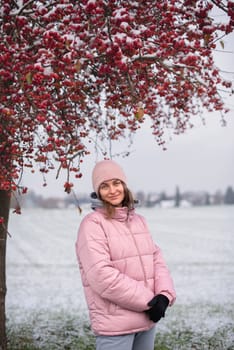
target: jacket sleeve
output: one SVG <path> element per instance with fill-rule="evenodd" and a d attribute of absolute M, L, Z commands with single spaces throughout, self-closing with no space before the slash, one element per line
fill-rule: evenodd
<path fill-rule="evenodd" d="M 114 267 L 110 257 L 108 242 L 104 231 L 100 223 L 96 218 L 85 217 L 82 222 L 79 229 L 76 245 L 76 252 L 78 260 L 86 281 L 94 291 L 102 297 L 126 309 L 141 312 L 148 309 L 147 303 L 152 299 L 154 295 L 152 291 L 145 286 L 143 282 L 135 280 L 122 273 Z"/>
<path fill-rule="evenodd" d="M 155 245 L 154 256 L 154 260 L 155 282 L 155 291 L 156 295 L 161 294 L 162 294 L 168 297 L 170 306 L 173 304 L 176 298 L 176 293 L 174 287 L 173 281 L 172 279 L 168 268 L 163 257 L 161 250 L 157 245 Z"/>

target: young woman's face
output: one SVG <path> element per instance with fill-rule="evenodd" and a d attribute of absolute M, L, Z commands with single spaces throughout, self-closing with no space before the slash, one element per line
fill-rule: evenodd
<path fill-rule="evenodd" d="M 100 185 L 99 189 L 99 193 L 102 200 L 107 202 L 114 206 L 119 207 L 121 207 L 124 199 L 125 194 L 124 193 L 124 187 L 121 181 L 117 179 L 113 179 L 104 182 Z"/>

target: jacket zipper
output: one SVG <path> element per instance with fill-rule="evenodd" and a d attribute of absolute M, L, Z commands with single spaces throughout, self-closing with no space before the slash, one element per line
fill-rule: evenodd
<path fill-rule="evenodd" d="M 139 248 L 134 235 L 130 227 L 130 224 L 127 220 L 126 225 L 127 223 L 127 227 L 130 232 L 134 242 L 135 246 L 137 250 L 138 256 L 139 257 L 142 269 L 144 278 L 144 283 L 145 287 L 148 287 L 148 283 L 147 281 L 145 268 L 143 262 L 142 257 L 140 253 Z"/>

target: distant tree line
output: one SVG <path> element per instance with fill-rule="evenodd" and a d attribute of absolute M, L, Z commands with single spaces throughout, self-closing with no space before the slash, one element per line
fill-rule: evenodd
<path fill-rule="evenodd" d="M 213 194 L 206 191 L 193 191 L 181 192 L 178 185 L 176 187 L 174 195 L 167 195 L 166 192 L 156 193 L 150 193 L 146 195 L 144 192 L 137 192 L 137 198 L 139 198 L 143 206 L 150 207 L 164 203 L 169 201 L 173 202 L 173 207 L 179 207 L 183 205 L 189 204 L 193 206 L 206 205 L 204 206 L 211 205 L 220 205 L 225 204 L 229 205 L 234 204 L 234 191 L 232 187 L 228 186 L 225 192 L 217 191 Z"/>
<path fill-rule="evenodd" d="M 153 192 L 146 193 L 142 191 L 135 192 L 135 196 L 139 201 L 139 205 L 143 207 L 149 207 L 158 206 L 170 203 L 170 206 L 178 207 L 188 205 L 193 206 L 224 205 L 234 205 L 234 191 L 232 187 L 228 186 L 225 192 L 216 191 L 213 195 L 206 191 L 193 191 L 181 192 L 179 186 L 176 186 L 174 195 L 169 195 L 164 191 L 155 193 Z M 44 197 L 31 191 L 28 194 L 18 197 L 16 193 L 12 198 L 11 208 L 15 208 L 19 207 L 34 208 L 38 207 L 47 209 L 52 208 L 66 208 L 76 206 L 90 205 L 90 195 L 86 193 L 75 194 L 74 192 L 64 196 L 63 198 L 53 197 Z"/>

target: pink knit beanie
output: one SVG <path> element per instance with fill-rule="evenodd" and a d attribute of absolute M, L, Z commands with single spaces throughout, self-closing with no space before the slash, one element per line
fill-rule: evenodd
<path fill-rule="evenodd" d="M 92 177 L 93 188 L 96 193 L 98 194 L 98 189 L 102 182 L 107 181 L 113 179 L 118 179 L 126 183 L 126 177 L 122 169 L 115 161 L 111 160 L 105 160 L 98 162 L 95 166 L 93 170 Z"/>

